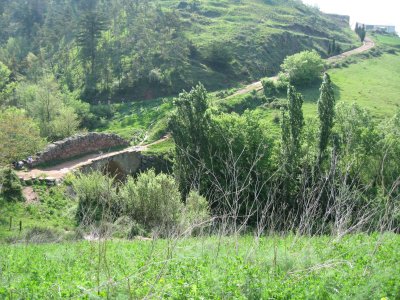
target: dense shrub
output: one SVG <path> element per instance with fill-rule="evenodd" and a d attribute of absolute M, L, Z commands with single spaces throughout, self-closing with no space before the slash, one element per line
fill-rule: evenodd
<path fill-rule="evenodd" d="M 0 170 L 0 194 L 4 196 L 6 200 L 20 200 L 23 198 L 22 193 L 22 186 L 19 178 L 17 174 L 10 168 L 7 168 Z"/>
<path fill-rule="evenodd" d="M 97 222 L 107 220 L 105 221 L 115 220 L 121 210 L 121 205 L 116 196 L 116 189 L 114 185 L 114 180 L 98 172 L 94 172 L 88 175 L 78 174 L 72 181 L 72 185 L 79 203 L 76 216 L 78 222 L 83 225 L 89 225 Z"/>
<path fill-rule="evenodd" d="M 277 89 L 275 83 L 273 79 L 265 79 L 262 81 L 263 91 L 264 89 L 264 94 L 266 97 L 270 97 L 275 95 L 277 91 Z"/>
<path fill-rule="evenodd" d="M 183 205 L 177 185 L 173 177 L 165 174 L 156 175 L 153 169 L 149 172 L 140 174 L 137 179 L 131 177 L 127 180 L 126 184 L 121 187 L 120 193 L 120 197 L 125 204 L 126 214 L 134 220 L 145 227 L 147 230 L 158 229 L 163 233 L 167 230 L 172 228 L 178 224 L 180 219 L 180 215 L 183 209 Z"/>
<path fill-rule="evenodd" d="M 183 224 L 185 229 L 189 232 L 197 232 L 197 228 L 203 228 L 210 219 L 210 213 L 209 206 L 207 200 L 198 193 L 199 192 L 191 191 L 186 201 L 186 203 L 183 214 Z"/>
<path fill-rule="evenodd" d="M 286 57 L 281 67 L 283 72 L 289 77 L 291 83 L 297 85 L 305 85 L 310 83 L 318 79 L 321 75 L 324 68 L 324 64 L 322 59 L 320 55 L 315 51 L 305 51 Z"/>
<path fill-rule="evenodd" d="M 94 225 L 91 230 L 96 235 L 102 236 L 106 234 L 111 236 L 132 238 L 136 236 L 148 236 L 151 232 L 163 236 L 176 233 L 191 233 L 192 229 L 201 226 L 210 218 L 208 201 L 195 192 L 190 192 L 185 205 L 181 198 L 177 183 L 172 176 L 164 174 L 156 175 L 154 169 L 140 174 L 137 178 L 129 177 L 126 182 L 117 184 L 113 179 L 96 171 L 88 175 L 80 174 L 69 180 L 72 184 L 75 195 L 79 202 L 76 217 L 82 228 Z"/>
<path fill-rule="evenodd" d="M 228 46 L 223 43 L 213 43 L 207 50 L 205 57 L 205 59 L 209 65 L 215 69 L 219 70 L 223 70 L 228 68 L 232 60 L 232 54 Z"/>

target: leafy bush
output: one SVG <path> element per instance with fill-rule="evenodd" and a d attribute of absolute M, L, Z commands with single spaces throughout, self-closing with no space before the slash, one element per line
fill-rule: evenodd
<path fill-rule="evenodd" d="M 262 81 L 262 85 L 264 90 L 264 94 L 266 97 L 270 97 L 275 95 L 277 91 L 276 86 L 274 80 L 270 79 L 266 79 Z"/>
<path fill-rule="evenodd" d="M 283 73 L 280 73 L 278 77 L 278 79 L 276 83 L 276 88 L 279 93 L 286 93 L 287 91 L 288 86 L 290 82 L 289 83 L 289 79 L 287 75 Z"/>
<path fill-rule="evenodd" d="M 10 168 L 6 168 L 2 170 L 0 170 L 0 193 L 2 196 L 3 194 L 6 199 L 11 200 L 19 200 L 23 198 L 22 191 L 22 186 L 19 178 L 15 172 Z"/>
<path fill-rule="evenodd" d="M 324 64 L 322 58 L 317 52 L 313 50 L 314 51 L 305 51 L 286 57 L 281 67 L 283 72 L 289 77 L 291 83 L 297 85 L 305 85 L 310 83 L 316 80 L 320 77 L 322 72 L 324 68 Z"/>
<path fill-rule="evenodd" d="M 62 234 L 50 228 L 34 227 L 27 232 L 25 236 L 25 241 L 29 243 L 53 243 L 59 241 L 61 241 L 63 237 Z"/>
<path fill-rule="evenodd" d="M 149 172 L 140 174 L 137 179 L 130 177 L 124 186 L 121 187 L 120 196 L 125 205 L 126 214 L 132 217 L 133 220 L 144 226 L 147 230 L 158 229 L 163 233 L 177 225 L 179 222 L 181 212 L 183 208 L 178 187 L 173 177 L 165 174 L 156 175 L 153 169 Z"/>
<path fill-rule="evenodd" d="M 213 43 L 207 51 L 205 59 L 207 59 L 206 60 L 210 66 L 216 69 L 223 70 L 228 68 L 232 60 L 232 52 L 231 54 L 229 47 L 222 43 Z"/>
<path fill-rule="evenodd" d="M 44 141 L 40 136 L 39 128 L 32 118 L 27 117 L 24 110 L 13 108 L 9 108 L 0 112 L 0 164 L 7 164 L 13 161 L 24 159 L 40 150 L 45 145 Z"/>
<path fill-rule="evenodd" d="M 89 225 L 102 220 L 115 220 L 120 213 L 121 209 L 120 203 L 117 200 L 116 193 L 116 189 L 114 185 L 114 180 L 98 172 L 94 172 L 87 175 L 79 174 L 74 178 L 72 180 L 72 185 L 79 203 L 76 216 L 78 222 L 83 225 Z"/>
<path fill-rule="evenodd" d="M 209 206 L 207 200 L 198 193 L 199 192 L 192 191 L 187 198 L 183 216 L 184 216 L 183 222 L 185 227 L 193 229 L 202 228 L 205 226 L 206 221 L 210 220 L 210 211 Z"/>

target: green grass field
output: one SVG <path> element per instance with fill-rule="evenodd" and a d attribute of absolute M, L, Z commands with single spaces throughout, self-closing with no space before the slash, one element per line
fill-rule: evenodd
<path fill-rule="evenodd" d="M 35 186 L 34 189 L 41 202 L 30 203 L 18 202 L 8 202 L 0 196 L 0 243 L 9 240 L 18 239 L 22 237 L 29 231 L 35 228 L 49 228 L 62 234 L 75 229 L 76 223 L 74 219 L 77 203 L 71 199 L 67 199 L 65 195 L 65 187 L 58 187 L 49 189 L 43 186 Z M 23 230 L 20 233 L 20 223 Z"/>
<path fill-rule="evenodd" d="M 157 140 L 165 133 L 168 112 L 169 114 L 172 109 L 172 99 L 169 98 L 144 101 L 132 102 L 121 104 L 114 104 L 113 107 L 115 110 L 113 117 L 109 120 L 104 121 L 104 125 L 97 131 L 115 133 L 129 140 L 135 139 L 135 142 L 140 142 L 145 139 L 149 142 Z"/>
<path fill-rule="evenodd" d="M 238 238 L 214 237 L 186 239 L 180 240 L 79 242 L 62 244 L 26 245 L 0 245 L 0 298 L 13 299 L 59 299 L 63 298 L 86 299 L 277 299 L 400 299 L 400 257 L 398 253 L 400 237 L 393 234 L 377 235 L 351 235 L 339 240 L 329 237 L 269 236 L 257 240 L 250 236 Z"/>
<path fill-rule="evenodd" d="M 391 36 L 377 35 L 373 37 L 383 55 L 377 56 L 361 54 L 355 57 L 351 57 L 346 61 L 352 61 L 339 68 L 333 68 L 326 71 L 330 74 L 335 90 L 335 94 L 337 102 L 355 103 L 369 110 L 374 118 L 378 120 L 393 116 L 400 108 L 400 87 L 397 81 L 400 76 L 400 53 L 389 53 L 388 50 L 393 48 L 400 47 L 400 38 Z M 257 115 L 263 114 L 268 124 L 273 126 L 269 129 L 273 131 L 279 130 L 279 125 L 274 123 L 273 119 L 280 116 L 279 109 L 275 109 L 261 108 L 258 103 L 247 103 L 246 98 L 251 94 L 247 94 L 215 101 L 216 103 L 234 110 L 233 108 L 238 108 L 240 112 L 247 108 L 254 111 Z M 304 97 L 303 111 L 306 118 L 317 116 L 317 103 L 319 96 L 319 89 L 321 82 L 317 82 L 311 86 L 297 89 Z M 285 101 L 287 95 L 281 94 L 278 98 L 279 101 Z M 261 91 L 258 95 L 262 95 Z"/>
<path fill-rule="evenodd" d="M 356 64 L 353 64 L 346 68 L 339 69 L 335 69 L 328 71 L 332 80 L 336 87 L 336 96 L 338 102 L 356 103 L 365 108 L 371 111 L 376 118 L 381 118 L 393 115 L 400 107 L 400 87 L 396 79 L 400 78 L 400 54 L 384 54 L 383 56 L 362 61 Z M 305 107 L 305 114 L 312 115 L 316 113 L 316 102 L 319 96 L 318 89 L 314 89 L 304 90 L 303 92 L 306 102 Z"/>

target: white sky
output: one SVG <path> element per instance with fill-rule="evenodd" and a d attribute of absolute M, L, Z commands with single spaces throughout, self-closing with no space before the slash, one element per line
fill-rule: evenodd
<path fill-rule="evenodd" d="M 400 33 L 400 0 L 303 0 L 304 3 L 318 6 L 322 12 L 342 14 L 351 16 L 351 23 L 354 24 L 357 22 L 378 25 L 395 25 L 397 33 Z"/>

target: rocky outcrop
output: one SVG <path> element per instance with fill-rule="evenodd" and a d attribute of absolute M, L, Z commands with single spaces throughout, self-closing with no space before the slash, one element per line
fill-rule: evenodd
<path fill-rule="evenodd" d="M 119 147 L 125 147 L 129 146 L 129 142 L 115 134 L 93 133 L 86 134 L 80 134 L 48 145 L 45 150 L 37 154 L 32 165 L 35 166 L 46 163 L 60 161 L 87 154 L 99 151 L 103 151 Z"/>

